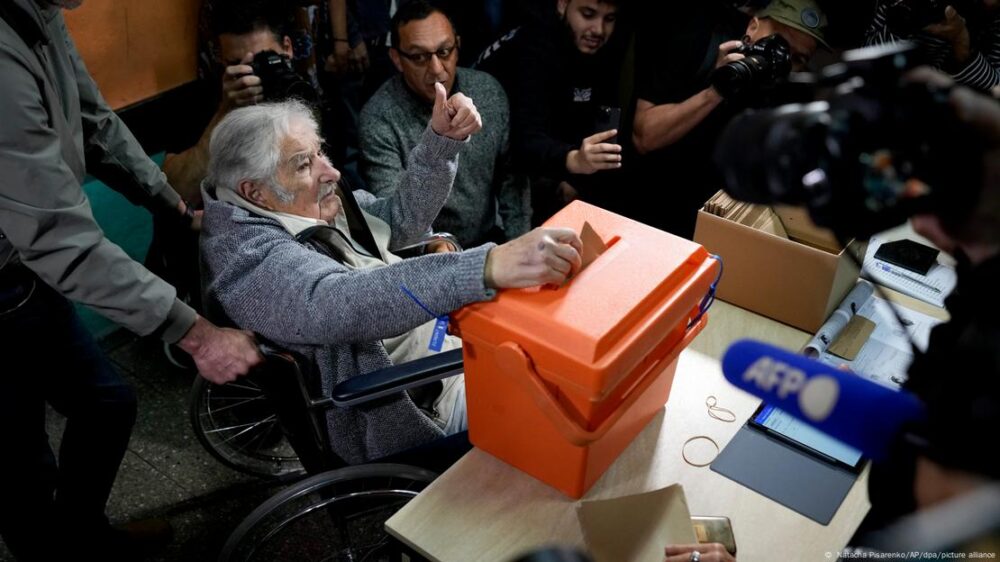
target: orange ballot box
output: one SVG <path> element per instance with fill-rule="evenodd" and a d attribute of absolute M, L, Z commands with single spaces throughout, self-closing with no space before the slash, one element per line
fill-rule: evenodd
<path fill-rule="evenodd" d="M 719 272 L 719 264 L 699 245 L 582 202 L 574 202 L 547 221 L 546 226 L 566 227 L 584 233 L 586 267 L 562 287 L 502 291 L 494 301 L 470 305 L 454 315 L 463 342 L 470 439 L 474 445 L 576 499 L 584 494 L 667 401 L 679 355 L 705 324 L 706 316 L 699 317 L 700 308 Z"/>

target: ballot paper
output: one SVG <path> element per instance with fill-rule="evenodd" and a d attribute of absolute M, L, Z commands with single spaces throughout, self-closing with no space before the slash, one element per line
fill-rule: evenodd
<path fill-rule="evenodd" d="M 957 275 L 954 268 L 939 262 L 932 266 L 926 275 L 921 275 L 875 258 L 875 254 L 884 241 L 877 237 L 872 237 L 869 242 L 863 264 L 862 276 L 879 284 L 938 307 L 944 307 L 944 300 L 955 288 L 957 281 Z"/>
<path fill-rule="evenodd" d="M 912 342 L 921 351 L 926 350 L 932 328 L 943 321 L 942 319 L 907 307 L 897 303 L 891 303 L 875 294 L 875 287 L 868 281 L 860 280 L 816 334 L 806 345 L 803 353 L 825 363 L 839 367 L 844 366 L 859 375 L 890 388 L 898 388 L 906 379 L 906 372 L 913 358 Z M 852 337 L 843 333 L 854 315 L 858 315 L 870 320 L 874 327 L 853 359 L 847 359 L 832 352 L 831 347 L 836 345 L 839 337 Z M 896 313 L 903 323 L 896 319 Z"/>
<path fill-rule="evenodd" d="M 682 485 L 674 485 L 654 491 L 611 499 L 582 501 L 578 506 L 577 513 L 588 551 L 595 562 L 638 562 L 663 560 L 663 547 L 669 544 L 697 544 L 697 540 Z"/>
<path fill-rule="evenodd" d="M 593 228 L 589 222 L 584 222 L 580 235 L 582 245 L 581 260 L 581 271 L 592 263 L 602 254 L 606 251 L 607 246 L 599 234 Z"/>
<path fill-rule="evenodd" d="M 780 219 L 771 207 L 743 202 L 733 199 L 724 192 L 720 190 L 707 201 L 703 207 L 704 211 L 709 213 L 782 238 L 789 238 L 783 226 Z"/>

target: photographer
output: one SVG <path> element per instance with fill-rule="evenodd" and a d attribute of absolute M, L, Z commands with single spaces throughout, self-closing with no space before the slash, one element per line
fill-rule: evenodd
<path fill-rule="evenodd" d="M 270 51 L 290 61 L 293 55 L 292 41 L 287 31 L 293 17 L 292 8 L 284 7 L 284 3 L 271 0 L 216 0 L 212 5 L 211 27 L 216 40 L 218 62 L 223 65 L 218 106 L 196 144 L 178 153 L 167 155 L 162 167 L 169 181 L 186 200 L 200 207 L 200 184 L 206 174 L 208 158 L 208 140 L 217 123 L 232 109 L 261 102 L 270 94 L 258 73 L 260 66 L 255 70 L 253 64 L 258 53 Z"/>
<path fill-rule="evenodd" d="M 942 0 L 878 0 L 873 22 L 867 33 L 866 44 L 873 45 L 889 43 L 904 39 L 911 40 L 919 46 L 926 63 L 949 73 L 956 82 L 985 92 L 1000 85 L 1000 3 L 996 0 L 954 0 L 950 6 Z"/>
<path fill-rule="evenodd" d="M 721 184 L 711 162 L 712 147 L 723 127 L 745 104 L 745 99 L 726 100 L 712 84 L 715 70 L 745 58 L 738 50 L 775 34 L 786 40 L 791 70 L 803 70 L 819 45 L 825 45 L 826 18 L 812 0 L 775 0 L 748 21 L 744 14 L 720 7 L 705 6 L 684 20 L 691 24 L 671 35 L 668 43 L 664 45 L 658 23 L 671 20 L 668 14 L 648 15 L 641 19 L 650 26 L 640 30 L 637 45 L 637 101 L 632 139 L 638 154 L 645 155 L 641 162 L 641 192 L 636 194 L 638 219 L 684 237 L 692 237 L 697 209 Z"/>
<path fill-rule="evenodd" d="M 221 89 L 217 90 L 218 102 L 212 115 L 211 92 L 205 92 L 206 99 L 204 108 L 192 108 L 193 122 L 200 117 L 209 122 L 195 144 L 173 154 L 170 147 L 162 168 L 168 179 L 184 200 L 196 208 L 202 207 L 200 185 L 206 174 L 208 159 L 208 141 L 217 123 L 233 109 L 261 102 L 296 97 L 313 103 L 318 96 L 312 85 L 293 70 L 290 62 L 293 56 L 293 42 L 290 35 L 298 7 L 278 0 L 216 0 L 207 6 L 210 11 L 209 22 L 214 40 L 217 62 L 221 63 Z M 180 297 L 197 309 L 200 304 L 200 278 L 197 260 L 197 234 L 176 229 L 168 222 L 155 218 L 153 239 L 144 265 L 176 288 Z"/>
<path fill-rule="evenodd" d="M 917 355 L 909 368 L 906 389 L 916 394 L 927 407 L 926 442 L 919 447 L 899 446 L 889 462 L 873 465 L 869 487 L 872 509 L 862 529 L 881 528 L 887 521 L 893 523 L 880 531 L 860 537 L 861 544 L 887 550 L 995 552 L 1000 544 L 1000 470 L 988 451 L 993 448 L 984 437 L 1000 427 L 1000 333 L 996 320 L 1000 307 L 995 288 L 1000 284 L 1000 106 L 995 101 L 960 87 L 952 90 L 948 101 L 969 134 L 984 146 L 982 157 L 982 182 L 977 201 L 965 201 L 972 210 L 954 219 L 936 214 L 916 214 L 911 221 L 915 230 L 957 258 L 958 285 L 945 302 L 951 320 L 933 328 L 926 352 Z M 951 82 L 940 74 L 922 68 L 909 76 L 912 80 L 946 86 Z M 954 368 L 960 360 L 962 367 L 957 373 Z"/>

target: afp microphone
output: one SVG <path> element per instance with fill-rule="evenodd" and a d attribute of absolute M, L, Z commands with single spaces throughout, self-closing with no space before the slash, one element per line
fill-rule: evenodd
<path fill-rule="evenodd" d="M 740 340 L 730 346 L 722 359 L 723 373 L 730 383 L 824 432 L 864 452 L 866 456 L 877 459 L 884 457 L 894 440 L 910 427 L 924 418 L 923 404 L 913 394 L 885 387 L 846 371 L 767 344 L 751 340 Z"/>

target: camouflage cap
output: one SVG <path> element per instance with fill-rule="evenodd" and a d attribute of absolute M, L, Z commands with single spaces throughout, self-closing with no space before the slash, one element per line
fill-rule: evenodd
<path fill-rule="evenodd" d="M 802 32 L 816 39 L 818 43 L 827 49 L 831 49 L 824 36 L 827 26 L 827 18 L 814 0 L 772 0 L 767 6 L 755 14 L 758 18 L 770 18 Z"/>

